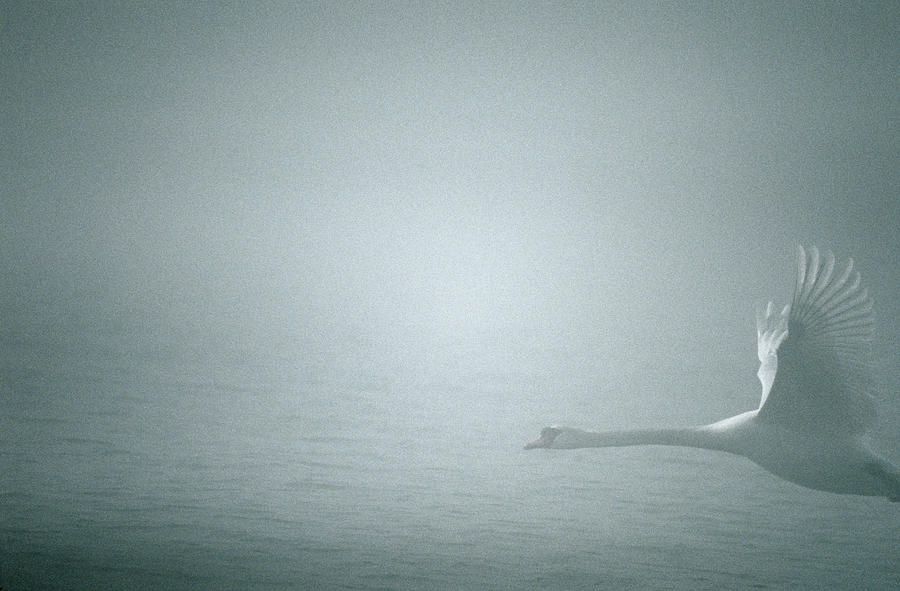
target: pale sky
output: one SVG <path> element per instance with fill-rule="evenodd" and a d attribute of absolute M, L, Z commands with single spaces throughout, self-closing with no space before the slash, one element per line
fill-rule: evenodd
<path fill-rule="evenodd" d="M 593 348 L 670 346 L 679 339 L 744 338 L 736 348 L 753 351 L 753 305 L 764 298 L 789 298 L 796 243 L 815 244 L 855 258 L 871 287 L 889 339 L 896 335 L 899 244 L 898 3 L 566 3 L 179 3 L 22 3 L 3 8 L 0 65 L 3 75 L 0 300 L 10 323 L 77 315 L 99 323 L 134 317 L 214 331 L 258 326 L 320 337 L 350 333 L 377 340 L 424 338 L 426 342 L 510 343 L 522 338 L 584 343 Z"/>

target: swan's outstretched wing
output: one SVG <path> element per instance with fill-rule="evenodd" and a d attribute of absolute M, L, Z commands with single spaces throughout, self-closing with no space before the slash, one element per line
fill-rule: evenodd
<path fill-rule="evenodd" d="M 807 253 L 800 246 L 797 281 L 792 303 L 778 315 L 771 303 L 757 315 L 759 369 L 758 373 L 763 389 L 759 413 L 760 419 L 777 422 L 798 430 L 828 436 L 850 436 L 864 432 L 875 417 L 875 404 L 868 391 L 870 379 L 867 363 L 869 340 L 873 325 L 872 305 L 866 290 L 860 288 L 860 276 L 853 269 L 852 258 L 842 272 L 835 274 L 835 259 L 831 252 L 826 252 L 822 261 L 815 246 Z"/>

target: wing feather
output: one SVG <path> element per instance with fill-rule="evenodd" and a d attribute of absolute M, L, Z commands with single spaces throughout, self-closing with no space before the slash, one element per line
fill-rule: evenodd
<path fill-rule="evenodd" d="M 787 337 L 787 322 L 790 306 L 786 306 L 780 314 L 776 314 L 774 303 L 770 301 L 765 308 L 757 309 L 758 356 L 760 363 L 758 374 L 763 388 L 760 406 L 764 405 L 773 385 L 778 366 L 777 350 L 781 343 Z"/>
<path fill-rule="evenodd" d="M 814 246 L 807 252 L 800 246 L 795 289 L 791 305 L 777 315 L 772 303 L 757 315 L 758 353 L 761 365 L 758 374 L 763 387 L 759 413 L 761 419 L 778 422 L 799 430 L 834 436 L 850 436 L 862 433 L 869 427 L 875 416 L 875 404 L 869 392 L 870 377 L 868 361 L 869 342 L 874 324 L 871 299 L 850 259 L 841 274 L 834 274 L 835 260 L 832 252 L 826 252 L 823 260 Z"/>

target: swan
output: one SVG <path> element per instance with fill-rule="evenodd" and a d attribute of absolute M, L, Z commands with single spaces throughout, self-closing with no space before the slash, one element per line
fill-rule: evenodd
<path fill-rule="evenodd" d="M 538 439 L 525 445 L 525 449 L 561 449 L 645 445 L 683 446 L 721 451 L 745 457 L 784 480 L 809 488 L 834 493 L 886 497 L 892 502 L 900 501 L 900 470 L 872 452 L 862 439 L 876 416 L 868 360 L 869 339 L 874 324 L 871 301 L 850 258 L 841 272 L 835 272 L 835 257 L 829 250 L 821 258 L 818 249 L 799 246 L 796 282 L 792 301 L 778 313 L 772 301 L 757 311 L 758 376 L 763 388 L 759 408 L 699 427 L 600 432 L 592 432 L 564 426 L 544 427 Z"/>

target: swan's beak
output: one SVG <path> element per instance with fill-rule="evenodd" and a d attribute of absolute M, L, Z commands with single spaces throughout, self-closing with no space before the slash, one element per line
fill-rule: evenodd
<path fill-rule="evenodd" d="M 561 432 L 557 429 L 549 427 L 542 430 L 540 437 L 536 440 L 526 444 L 523 449 L 549 448 L 556 437 Z"/>

